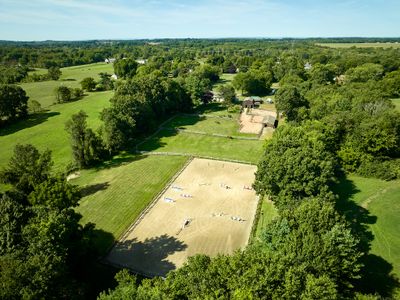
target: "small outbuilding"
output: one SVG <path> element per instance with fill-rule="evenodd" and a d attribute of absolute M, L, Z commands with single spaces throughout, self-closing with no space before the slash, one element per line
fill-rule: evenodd
<path fill-rule="evenodd" d="M 264 117 L 262 122 L 264 126 L 264 127 L 277 128 L 278 124 L 278 121 L 275 116 L 269 115 L 268 115 Z"/>

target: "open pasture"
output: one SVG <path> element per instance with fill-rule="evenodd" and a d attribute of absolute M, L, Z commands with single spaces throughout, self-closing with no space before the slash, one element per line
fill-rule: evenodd
<path fill-rule="evenodd" d="M 14 124 L 0 130 L 0 167 L 5 166 L 12 155 L 15 145 L 19 143 L 30 144 L 36 147 L 41 151 L 48 149 L 52 150 L 52 155 L 55 165 L 55 169 L 59 171 L 67 165 L 71 161 L 72 157 L 70 142 L 68 134 L 65 130 L 65 123 L 72 115 L 77 113 L 83 109 L 88 115 L 88 126 L 97 129 L 101 123 L 99 116 L 102 109 L 109 106 L 109 99 L 112 97 L 113 91 L 101 92 L 92 93 L 86 97 L 78 101 L 56 105 L 52 106 L 50 111 L 31 115 L 25 120 L 21 120 Z"/>
<path fill-rule="evenodd" d="M 389 42 L 381 43 L 377 42 L 375 43 L 317 43 L 316 45 L 324 47 L 335 48 L 349 48 L 353 47 L 360 48 L 400 48 L 400 43 L 394 42 Z"/>
<path fill-rule="evenodd" d="M 243 247 L 247 244 L 251 230 L 257 205 L 257 198 L 254 190 L 249 188 L 254 180 L 256 166 L 234 163 L 194 158 L 190 163 L 163 192 L 153 205 L 127 232 L 113 248 L 107 257 L 108 261 L 116 265 L 127 267 L 138 272 L 151 276 L 157 275 L 164 276 L 169 271 L 181 266 L 189 256 L 201 253 L 213 256 L 220 253 L 230 254 L 235 250 Z"/>
<path fill-rule="evenodd" d="M 181 129 L 185 130 L 202 132 L 208 134 L 213 134 L 213 133 L 231 136 L 243 136 L 252 137 L 256 138 L 257 135 L 240 133 L 239 130 L 239 122 L 236 115 L 230 118 L 226 117 L 210 117 L 194 115 L 181 115 L 174 118 L 163 126 L 164 128 L 175 129 Z"/>
<path fill-rule="evenodd" d="M 87 77 L 92 77 L 98 81 L 100 72 L 113 74 L 113 68 L 112 64 L 100 63 L 95 64 L 92 64 L 61 68 L 62 75 L 59 80 L 55 81 L 54 80 L 39 82 L 22 83 L 20 85 L 27 93 L 31 100 L 37 100 L 42 106 L 42 108 L 47 108 L 55 103 L 55 89 L 62 85 L 72 88 L 80 88 L 80 81 Z M 39 69 L 41 70 L 35 71 L 40 74 L 47 73 L 47 70 Z"/>
<path fill-rule="evenodd" d="M 170 130 L 160 130 L 159 132 L 138 146 L 138 151 L 155 152 L 171 152 L 177 154 L 199 156 L 206 156 L 218 159 L 218 158 L 245 161 L 243 162 L 257 163 L 262 154 L 263 148 L 263 141 L 259 140 L 245 140 L 220 137 L 183 132 L 174 132 Z"/>
<path fill-rule="evenodd" d="M 372 254 L 384 259 L 387 263 L 377 260 L 369 266 L 376 273 L 385 272 L 381 269 L 392 271 L 398 277 L 400 277 L 400 224 L 397 219 L 400 214 L 400 181 L 387 181 L 371 178 L 366 178 L 355 176 L 350 176 L 336 187 L 336 192 L 340 195 L 338 205 L 340 210 L 353 219 L 359 220 L 361 224 L 365 225 L 372 234 L 370 242 L 371 250 Z M 370 284 L 379 284 L 377 282 Z"/>

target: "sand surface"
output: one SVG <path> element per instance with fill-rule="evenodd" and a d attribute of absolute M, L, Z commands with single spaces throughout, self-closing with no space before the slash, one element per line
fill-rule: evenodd
<path fill-rule="evenodd" d="M 257 198 L 254 190 L 243 187 L 251 187 L 255 177 L 256 166 L 243 164 L 195 158 L 158 199 L 155 204 L 139 223 L 120 241 L 114 246 L 106 259 L 114 264 L 126 267 L 146 275 L 152 276 L 156 275 L 165 276 L 167 272 L 181 266 L 186 261 L 187 257 L 197 254 L 205 254 L 213 256 L 219 253 L 230 254 L 236 249 L 244 247 L 248 241 L 257 205 Z M 182 229 L 185 220 L 190 220 L 189 224 Z M 232 219 L 242 219 L 242 221 Z"/>

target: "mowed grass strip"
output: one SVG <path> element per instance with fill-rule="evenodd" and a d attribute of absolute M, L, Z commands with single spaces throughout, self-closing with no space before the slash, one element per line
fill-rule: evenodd
<path fill-rule="evenodd" d="M 65 129 L 65 122 L 74 114 L 83 109 L 88 115 L 88 126 L 96 130 L 101 124 L 99 117 L 102 110 L 110 105 L 109 99 L 112 97 L 112 91 L 93 93 L 78 101 L 62 104 L 54 105 L 50 111 L 39 114 L 30 115 L 28 120 L 22 120 L 18 122 L 0 130 L 0 168 L 5 166 L 12 155 L 15 144 L 32 144 L 41 151 L 48 149 L 52 150 L 52 156 L 56 170 L 61 170 L 72 160 L 72 155 L 69 137 Z"/>
<path fill-rule="evenodd" d="M 209 134 L 213 134 L 213 133 L 226 135 L 231 136 L 237 136 L 252 137 L 257 138 L 257 135 L 253 134 L 245 134 L 239 132 L 239 121 L 235 118 L 229 119 L 214 117 L 195 116 L 185 115 L 181 115 L 174 118 L 163 126 L 167 128 L 175 129 L 176 128 L 203 132 Z"/>
<path fill-rule="evenodd" d="M 278 212 L 274 205 L 272 201 L 265 199 L 260 199 L 261 203 L 260 215 L 259 216 L 258 223 L 254 226 L 256 226 L 255 237 L 258 238 L 261 236 L 264 230 L 267 226 L 269 224 L 277 217 L 278 217 Z"/>
<path fill-rule="evenodd" d="M 183 132 L 178 133 L 167 130 L 161 130 L 160 132 L 139 146 L 137 150 L 144 151 L 169 152 L 189 154 L 196 156 L 208 156 L 213 158 L 217 158 L 237 160 L 257 164 L 263 152 L 263 141 L 257 140 L 243 140 L 195 134 Z"/>
<path fill-rule="evenodd" d="M 36 100 L 41 104 L 43 108 L 47 108 L 55 103 L 55 89 L 61 85 L 73 88 L 81 88 L 80 81 L 87 77 L 93 77 L 96 81 L 100 78 L 98 74 L 102 72 L 110 74 L 114 73 L 112 64 L 100 63 L 90 64 L 70 67 L 62 68 L 61 69 L 62 74 L 59 80 L 55 81 L 54 80 L 48 81 L 38 82 L 22 83 L 20 86 L 24 89 L 31 100 Z M 42 74 L 46 74 L 48 70 L 40 69 L 35 73 Z"/>
<path fill-rule="evenodd" d="M 79 185 L 91 193 L 83 198 L 76 210 L 84 216 L 81 221 L 82 225 L 91 222 L 96 224 L 96 228 L 101 230 L 105 233 L 111 234 L 113 238 L 106 234 L 99 234 L 97 237 L 96 246 L 103 255 L 111 245 L 114 239 L 118 239 L 121 235 L 137 218 L 144 209 L 151 201 L 163 188 L 176 172 L 181 169 L 188 158 L 180 156 L 136 156 L 134 161 L 116 167 L 100 170 L 93 169 L 81 171 L 81 177 L 70 182 Z"/>

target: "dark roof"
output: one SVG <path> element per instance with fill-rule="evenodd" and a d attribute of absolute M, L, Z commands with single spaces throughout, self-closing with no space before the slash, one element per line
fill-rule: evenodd
<path fill-rule="evenodd" d="M 276 117 L 275 116 L 267 115 L 268 116 L 264 116 L 262 123 L 266 124 L 270 124 L 274 125 L 275 121 L 276 121 Z"/>

